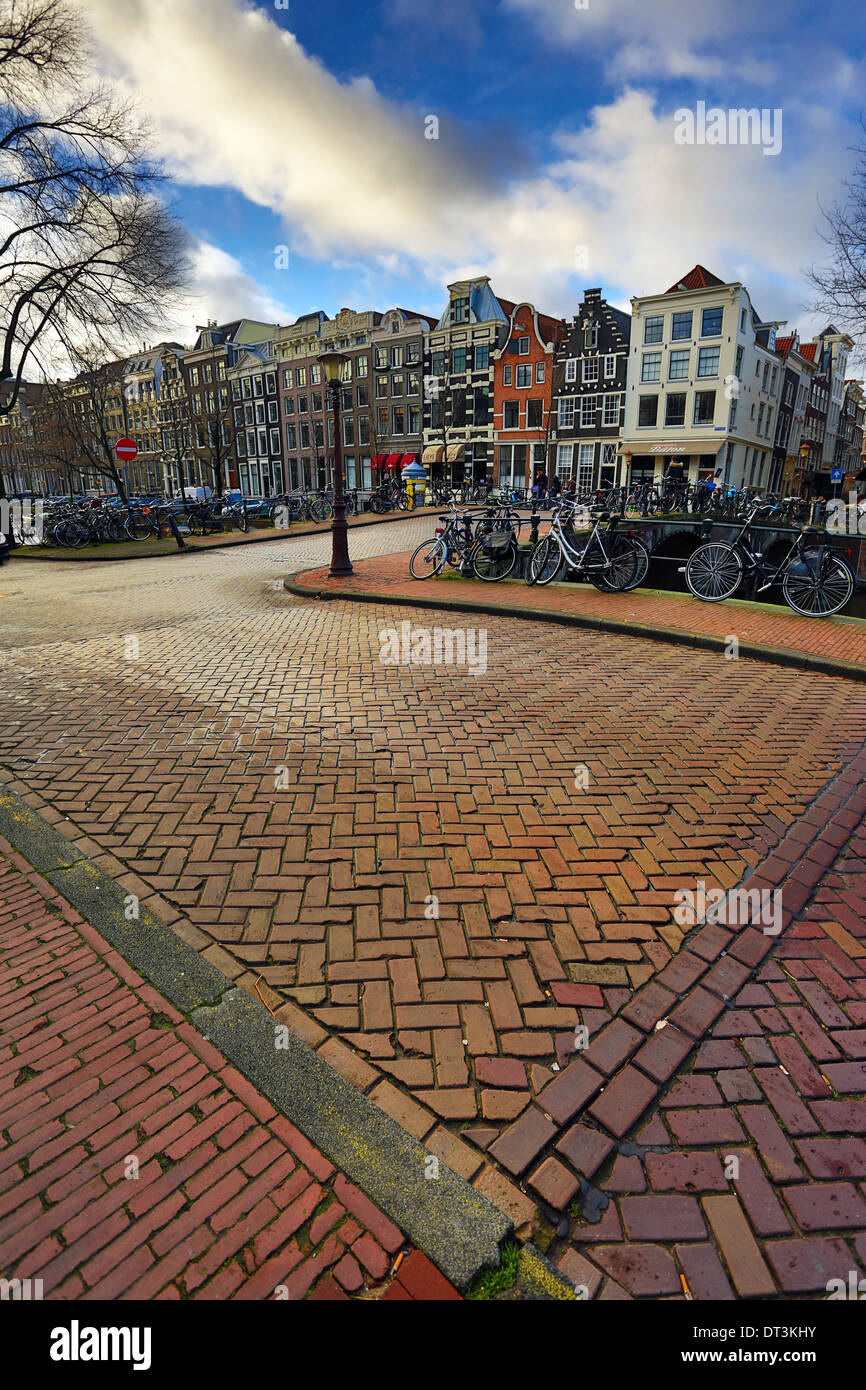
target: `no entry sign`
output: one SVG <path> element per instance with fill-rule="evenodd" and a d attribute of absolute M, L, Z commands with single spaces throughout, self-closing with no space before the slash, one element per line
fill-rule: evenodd
<path fill-rule="evenodd" d="M 118 440 L 115 445 L 115 452 L 118 458 L 124 461 L 129 461 L 135 458 L 138 451 L 135 441 L 125 437 Z"/>

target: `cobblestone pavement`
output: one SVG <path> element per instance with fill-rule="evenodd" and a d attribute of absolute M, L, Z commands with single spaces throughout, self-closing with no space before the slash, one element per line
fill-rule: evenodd
<path fill-rule="evenodd" d="M 409 1250 L 401 1232 L 105 942 L 6 842 L 0 839 L 0 1272 L 6 1278 L 41 1278 L 45 1299 L 240 1299 L 460 1298 L 422 1252 Z M 388 1276 L 398 1259 L 397 1280 Z"/>
<path fill-rule="evenodd" d="M 622 1039 L 643 1027 L 645 997 L 659 971 L 678 982 L 653 998 L 688 1009 L 692 984 L 671 965 L 687 934 L 671 915 L 676 890 L 697 884 L 727 889 L 782 864 L 785 922 L 803 907 L 812 847 L 824 826 L 817 798 L 834 795 L 862 754 L 866 689 L 848 681 L 646 641 L 486 615 L 487 671 L 380 664 L 380 630 L 421 622 L 417 609 L 290 598 L 274 586 L 283 574 L 326 560 L 327 536 L 200 555 L 70 570 L 34 563 L 0 581 L 0 760 L 12 785 L 226 973 L 280 1006 L 307 1041 L 527 1230 L 538 1202 L 550 1213 L 561 1193 L 535 1174 L 582 1106 L 592 1104 L 608 1073 L 594 1068 L 587 1095 L 536 1099 L 572 1054 L 575 1027 L 589 1025 L 592 1037 L 615 1018 Z M 351 537 L 354 557 L 404 552 L 430 531 L 427 519 L 359 531 Z M 644 1106 L 616 1123 L 633 1123 L 659 1088 L 646 1077 Z M 428 621 L 454 628 L 469 620 L 450 613 Z"/>

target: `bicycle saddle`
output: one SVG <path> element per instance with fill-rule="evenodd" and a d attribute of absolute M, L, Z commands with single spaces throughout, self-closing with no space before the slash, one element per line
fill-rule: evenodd
<path fill-rule="evenodd" d="M 603 521 L 610 519 L 611 514 L 608 510 L 597 511 L 594 508 L 590 514 L 598 520 Z"/>

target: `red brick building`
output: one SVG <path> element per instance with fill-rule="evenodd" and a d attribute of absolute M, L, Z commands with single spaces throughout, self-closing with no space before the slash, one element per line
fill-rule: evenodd
<path fill-rule="evenodd" d="M 557 349 L 566 334 L 566 322 L 539 313 L 533 305 L 524 302 L 511 306 L 507 336 L 501 347 L 492 354 L 494 373 L 494 427 L 495 455 L 494 480 L 504 486 L 528 487 L 539 468 L 550 476 L 555 442 L 555 418 L 551 413 L 555 398 L 554 367 Z"/>

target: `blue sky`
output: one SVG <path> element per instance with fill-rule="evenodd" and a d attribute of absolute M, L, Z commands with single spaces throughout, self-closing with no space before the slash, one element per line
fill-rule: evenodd
<path fill-rule="evenodd" d="M 157 144 L 174 178 L 171 201 L 196 240 L 196 278 L 188 313 L 197 321 L 242 313 L 284 321 L 311 309 L 412 307 L 438 313 L 448 278 L 485 271 L 505 298 L 532 298 L 545 311 L 570 316 L 587 286 L 600 284 L 616 303 L 663 289 L 698 260 L 724 278 L 745 280 L 761 313 L 814 328 L 803 269 L 822 255 L 820 203 L 832 203 L 851 167 L 866 83 L 866 17 L 840 0 L 726 0 L 507 0 L 367 0 L 361 3 L 290 0 L 289 8 L 219 0 L 84 0 L 106 74 L 134 93 L 155 122 Z M 749 106 L 782 110 L 782 152 L 768 158 L 758 146 L 678 147 L 673 140 L 674 113 L 700 102 L 723 108 Z M 434 114 L 440 138 L 424 140 L 424 120 Z M 277 247 L 289 247 L 288 269 L 275 268 Z"/>

